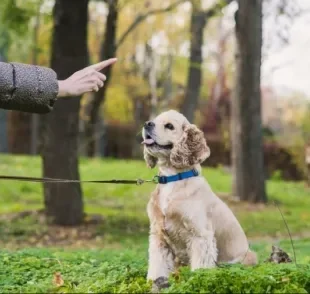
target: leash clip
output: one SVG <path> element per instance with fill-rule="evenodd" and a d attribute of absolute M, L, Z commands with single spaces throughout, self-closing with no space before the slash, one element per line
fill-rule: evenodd
<path fill-rule="evenodd" d="M 158 184 L 159 182 L 159 176 L 155 176 L 150 180 L 137 179 L 136 182 L 137 185 L 140 186 L 145 183 L 153 183 Z"/>
<path fill-rule="evenodd" d="M 158 184 L 159 182 L 159 176 L 157 175 L 155 175 L 152 180 L 153 183 Z"/>

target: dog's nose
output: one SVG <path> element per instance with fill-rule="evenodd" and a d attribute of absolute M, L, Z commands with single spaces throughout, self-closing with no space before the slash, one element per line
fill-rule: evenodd
<path fill-rule="evenodd" d="M 146 121 L 148 122 L 145 122 L 144 127 L 146 130 L 150 130 L 154 128 L 155 126 L 154 122 L 150 121 Z"/>

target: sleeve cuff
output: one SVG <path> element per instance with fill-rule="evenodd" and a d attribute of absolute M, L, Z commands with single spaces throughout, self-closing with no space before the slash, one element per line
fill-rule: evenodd
<path fill-rule="evenodd" d="M 13 80 L 14 88 L 12 96 L 12 102 L 18 106 L 18 110 L 35 113 L 47 113 L 51 111 L 57 98 L 58 90 L 57 74 L 51 69 L 43 67 L 16 63 L 10 63 L 13 67 Z"/>

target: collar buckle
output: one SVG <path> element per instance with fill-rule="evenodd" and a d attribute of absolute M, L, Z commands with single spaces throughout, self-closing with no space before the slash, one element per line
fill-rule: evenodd
<path fill-rule="evenodd" d="M 199 172 L 195 169 L 192 170 L 194 176 L 198 176 L 199 174 Z"/>

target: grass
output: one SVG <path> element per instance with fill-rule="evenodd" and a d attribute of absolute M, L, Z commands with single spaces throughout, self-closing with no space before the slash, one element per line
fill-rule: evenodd
<path fill-rule="evenodd" d="M 268 196 L 270 201 L 269 205 L 251 205 L 233 202 L 231 198 L 225 196 L 231 191 L 231 176 L 222 169 L 206 169 L 202 172 L 216 193 L 224 195 L 224 199 L 234 211 L 241 223 L 246 233 L 250 237 L 272 236 L 271 237 L 287 236 L 287 231 L 279 212 L 273 201 L 277 201 L 293 235 L 298 235 L 310 232 L 310 192 L 303 183 L 294 183 L 279 181 L 268 181 L 267 186 Z M 154 184 L 145 184 L 141 186 L 130 185 L 96 184 L 83 184 L 83 189 L 86 213 L 103 215 L 105 219 L 104 230 L 105 234 L 110 235 L 110 239 L 117 238 L 121 235 L 136 236 L 141 233 L 145 234 L 148 229 L 148 221 L 146 213 L 146 206 L 150 193 L 154 188 Z M 92 160 L 81 159 L 80 170 L 82 180 L 95 179 L 134 179 L 138 178 L 151 179 L 157 171 L 147 169 L 143 161 L 130 161 L 102 160 L 98 159 Z M 0 186 L 0 195 L 1 199 L 0 214 L 43 208 L 42 185 L 37 183 L 1 181 Z M 41 161 L 38 157 L 10 156 L 1 156 L 0 174 L 9 175 L 18 175 L 41 176 Z M 28 219 L 27 228 L 32 219 Z M 2 222 L 2 227 L 7 225 Z"/>
<path fill-rule="evenodd" d="M 83 184 L 83 190 L 86 214 L 100 214 L 105 220 L 95 225 L 85 225 L 79 228 L 47 227 L 41 213 L 30 213 L 20 217 L 25 210 L 34 211 L 43 208 L 42 185 L 35 183 L 0 181 L 0 245 L 3 249 L 0 253 L 0 292 L 90 292 L 121 292 L 144 293 L 150 291 L 150 285 L 146 282 L 148 221 L 146 213 L 146 205 L 154 185 L 146 184 L 141 186 L 129 185 L 115 185 Z M 171 287 L 168 292 L 232 292 L 255 293 L 259 292 L 282 293 L 310 293 L 310 233 L 310 192 L 303 183 L 284 182 L 279 180 L 268 181 L 267 186 L 268 197 L 270 201 L 267 205 L 252 205 L 233 201 L 229 195 L 231 188 L 231 176 L 221 168 L 215 169 L 205 168 L 203 172 L 214 191 L 218 193 L 233 210 L 251 241 L 251 247 L 258 253 L 262 263 L 269 256 L 272 244 L 276 243 L 293 257 L 293 252 L 285 225 L 277 208 L 272 202 L 277 202 L 293 235 L 298 267 L 294 264 L 276 265 L 262 265 L 246 269 L 240 266 L 202 271 L 191 273 L 185 267 L 177 276 L 171 277 Z M 80 159 L 80 171 L 82 180 L 95 179 L 151 179 L 157 171 L 147 169 L 142 161 L 122 161 L 107 159 L 103 160 L 97 159 L 92 160 Z M 7 175 L 41 176 L 41 161 L 38 157 L 12 156 L 0 156 L 0 174 Z M 60 272 L 65 283 L 61 287 L 53 284 L 54 272 Z"/>

